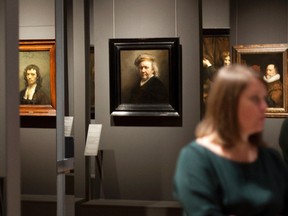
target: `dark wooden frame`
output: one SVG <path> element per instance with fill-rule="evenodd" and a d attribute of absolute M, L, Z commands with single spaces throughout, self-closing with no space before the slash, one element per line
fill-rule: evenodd
<path fill-rule="evenodd" d="M 55 123 L 56 111 L 56 61 L 55 57 L 56 53 L 55 47 L 56 48 L 55 40 L 20 40 L 19 43 L 19 52 L 35 52 L 40 51 L 49 52 L 49 60 L 48 64 L 50 69 L 49 73 L 50 83 L 50 95 L 49 95 L 51 103 L 47 105 L 19 105 L 19 114 L 21 118 L 21 127 L 38 127 L 38 122 L 40 127 L 54 127 Z M 21 65 L 19 64 L 19 74 L 24 73 L 21 70 Z M 19 82 L 23 81 L 19 77 Z M 31 62 L 32 63 L 37 64 L 37 62 Z M 19 58 L 19 63 L 21 62 L 20 60 Z"/>
<path fill-rule="evenodd" d="M 179 38 L 157 38 L 137 39 L 110 39 L 109 42 L 110 78 L 110 104 L 111 124 L 116 126 L 119 125 L 133 126 L 137 125 L 144 126 L 178 126 L 182 124 L 181 109 L 181 60 L 181 53 L 179 41 Z M 121 67 L 127 59 L 121 58 L 121 54 L 126 52 L 128 54 L 154 52 L 165 52 L 167 55 L 166 64 L 168 71 L 166 74 L 166 80 L 169 97 L 169 103 L 165 104 L 133 104 L 125 101 L 123 74 L 127 72 L 121 71 Z M 134 66 L 134 59 L 127 64 Z M 134 79 L 132 76 L 124 80 L 129 80 Z"/>
<path fill-rule="evenodd" d="M 90 80 L 89 79 L 90 93 L 90 117 L 91 119 L 95 119 L 95 62 L 94 57 L 95 59 L 95 53 L 94 46 L 90 46 L 89 64 Z"/>
<path fill-rule="evenodd" d="M 253 67 L 260 72 L 263 76 L 267 65 L 272 63 L 277 65 L 281 79 L 283 87 L 283 107 L 268 107 L 266 113 L 266 117 L 288 117 L 288 91 L 287 87 L 288 81 L 288 71 L 287 62 L 288 44 L 252 44 L 250 45 L 237 45 L 233 46 L 232 58 L 234 63 L 244 64 Z"/>

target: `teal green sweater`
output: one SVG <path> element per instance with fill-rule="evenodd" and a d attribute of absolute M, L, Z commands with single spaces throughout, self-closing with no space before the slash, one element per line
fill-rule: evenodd
<path fill-rule="evenodd" d="M 193 142 L 181 150 L 177 164 L 174 180 L 175 186 L 175 195 L 181 204 L 187 216 L 216 216 L 225 215 L 248 216 L 270 216 L 283 215 L 288 216 L 288 170 L 279 153 L 272 149 L 268 148 L 259 148 L 259 152 L 257 160 L 251 163 L 235 162 L 215 154 L 206 148 L 194 142 Z"/>

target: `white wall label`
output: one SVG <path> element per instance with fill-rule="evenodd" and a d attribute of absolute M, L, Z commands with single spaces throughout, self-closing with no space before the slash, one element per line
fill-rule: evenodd
<path fill-rule="evenodd" d="M 64 119 L 64 133 L 65 137 L 67 136 L 71 136 L 71 134 L 73 123 L 73 116 L 65 116 Z"/>
<path fill-rule="evenodd" d="M 99 145 L 101 132 L 102 128 L 102 124 L 89 124 L 88 132 L 87 137 L 85 149 L 84 155 L 87 156 L 97 156 L 98 152 Z"/>

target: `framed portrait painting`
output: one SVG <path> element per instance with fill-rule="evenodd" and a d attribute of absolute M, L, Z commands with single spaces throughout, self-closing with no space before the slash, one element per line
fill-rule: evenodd
<path fill-rule="evenodd" d="M 218 69 L 223 66 L 230 64 L 231 60 L 230 49 L 230 36 L 229 38 L 230 30 L 228 29 L 202 29 L 202 53 L 203 57 L 202 60 L 201 75 L 200 73 L 201 81 L 201 97 L 200 101 L 201 111 L 201 116 L 203 116 L 205 112 L 206 102 L 214 76 L 216 75 Z"/>
<path fill-rule="evenodd" d="M 266 117 L 288 117 L 288 106 L 287 73 L 287 60 L 288 44 L 253 44 L 251 45 L 239 45 L 233 46 L 233 62 L 247 65 L 252 68 L 256 71 L 260 73 L 267 87 L 268 93 L 267 97 L 267 101 L 268 107 L 266 111 Z"/>
<path fill-rule="evenodd" d="M 110 71 L 110 112 L 112 121 L 112 125 L 129 125 L 133 126 L 137 125 L 152 126 L 158 125 L 163 126 L 179 126 L 181 117 L 181 84 L 180 49 L 179 38 L 149 38 L 145 39 L 109 39 Z"/>
<path fill-rule="evenodd" d="M 38 119 L 37 122 L 41 123 L 43 119 L 46 121 L 47 118 L 42 118 L 43 117 L 56 117 L 56 80 L 55 57 L 55 40 L 21 40 L 19 44 L 19 105 L 20 103 L 19 112 L 21 119 L 21 125 L 26 123 L 31 124 L 33 120 Z"/>

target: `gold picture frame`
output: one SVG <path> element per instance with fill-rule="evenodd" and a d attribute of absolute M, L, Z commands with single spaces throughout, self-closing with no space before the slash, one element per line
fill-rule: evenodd
<path fill-rule="evenodd" d="M 19 86 L 20 94 L 24 91 L 26 87 L 25 81 L 24 72 L 29 65 L 36 65 L 39 69 L 41 76 L 42 85 L 41 90 L 47 95 L 48 101 L 46 104 L 29 103 L 25 104 L 22 101 L 20 95 L 20 103 L 19 112 L 20 116 L 56 116 L 56 79 L 55 56 L 55 40 L 21 40 L 19 43 Z"/>
<path fill-rule="evenodd" d="M 288 117 L 288 91 L 287 87 L 288 81 L 287 60 L 288 44 L 250 44 L 248 45 L 236 45 L 232 47 L 232 58 L 234 63 L 243 64 L 248 65 L 261 74 L 266 82 L 268 90 L 268 95 L 267 99 L 268 107 L 266 111 L 266 117 Z M 274 73 L 278 76 L 274 79 L 266 78 L 266 69 L 271 66 L 276 69 L 276 73 Z"/>

